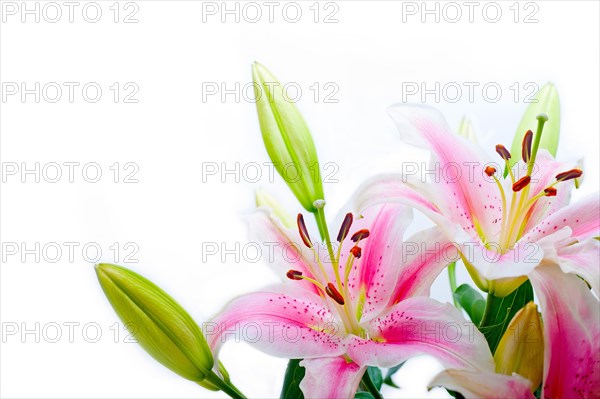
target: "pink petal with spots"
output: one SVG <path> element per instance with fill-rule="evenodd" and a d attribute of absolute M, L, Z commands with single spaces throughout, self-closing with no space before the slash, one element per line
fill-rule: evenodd
<path fill-rule="evenodd" d="M 353 335 L 348 342 L 347 354 L 358 364 L 386 367 L 392 367 L 412 357 L 420 355 L 430 355 L 436 358 L 446 367 L 460 368 L 493 369 L 493 359 L 484 337 L 471 322 L 467 321 L 457 309 L 448 304 L 442 304 L 432 299 L 423 297 L 414 297 L 401 302 L 391 308 L 388 313 L 371 321 L 366 327 L 372 340 L 367 340 Z"/>
<path fill-rule="evenodd" d="M 541 306 L 544 329 L 544 377 L 542 398 L 600 398 L 600 304 L 582 280 L 573 274 L 564 274 L 557 265 L 542 265 L 530 274 L 530 279 Z"/>
<path fill-rule="evenodd" d="M 249 227 L 250 241 L 258 245 L 266 256 L 265 257 L 276 273 L 285 281 L 287 281 L 286 272 L 291 269 L 300 271 L 303 275 L 314 279 L 313 269 L 317 274 L 319 269 L 314 260 L 314 255 L 312 251 L 303 244 L 297 229 L 293 230 L 285 227 L 281 223 L 267 208 L 260 208 L 245 217 L 245 219 Z M 292 281 L 291 283 L 315 293 L 319 292 L 315 285 L 306 281 Z M 323 280 L 323 276 L 319 275 L 316 280 Z"/>
<path fill-rule="evenodd" d="M 443 269 L 450 263 L 461 260 L 457 249 L 439 228 L 435 227 L 417 233 L 405 241 L 402 246 L 402 261 L 400 265 L 400 272 L 389 303 L 390 306 L 414 296 L 429 296 L 431 285 Z"/>
<path fill-rule="evenodd" d="M 397 105 L 389 108 L 388 112 L 396 123 L 401 136 L 407 143 L 430 150 L 433 156 L 429 170 L 439 171 L 433 179 L 439 192 L 438 198 L 444 202 L 435 202 L 441 212 L 451 217 L 453 222 L 458 223 L 469 232 L 474 229 L 476 222 L 480 225 L 486 236 L 495 236 L 500 229 L 501 209 L 501 197 L 495 181 L 483 173 L 485 166 L 491 163 L 479 146 L 452 132 L 442 115 L 434 109 L 424 106 L 415 106 Z M 496 164 L 496 170 L 502 170 L 501 166 Z"/>
<path fill-rule="evenodd" d="M 362 256 L 358 259 L 354 259 L 348 280 L 348 288 L 354 302 L 362 299 L 363 303 L 362 319 L 369 319 L 380 313 L 387 305 L 401 270 L 403 238 L 406 228 L 412 220 L 412 212 L 410 208 L 397 204 L 388 204 L 369 208 L 363 213 L 363 217 L 355 221 L 351 228 L 349 236 L 344 241 L 340 257 L 340 275 L 344 276 L 347 262 L 351 249 L 355 244 L 350 238 L 353 233 L 362 229 L 368 229 L 370 233 L 366 239 L 361 240 L 357 245 L 362 248 Z"/>
<path fill-rule="evenodd" d="M 360 367 L 355 363 L 349 362 L 342 356 L 336 357 L 305 359 L 299 364 L 306 369 L 305 376 L 299 385 L 306 399 L 340 399 L 353 398 L 357 390 L 363 374 L 366 368 Z"/>
<path fill-rule="evenodd" d="M 538 225 L 528 232 L 524 238 L 527 241 L 534 242 L 540 240 L 541 238 L 565 227 L 571 228 L 573 238 L 581 242 L 587 239 L 600 236 L 600 200 L 597 193 L 588 196 L 572 204 L 557 211 L 547 218 L 541 221 Z"/>
<path fill-rule="evenodd" d="M 516 374 L 512 376 L 494 373 L 493 371 L 470 370 L 464 369 L 450 369 L 443 371 L 436 376 L 430 384 L 430 387 L 441 386 L 454 391 L 459 392 L 466 398 L 501 399 L 511 398 L 516 399 L 532 399 L 536 397 L 531 393 L 530 381 Z"/>
<path fill-rule="evenodd" d="M 344 331 L 342 326 L 324 304 L 321 298 L 305 290 L 298 290 L 292 295 L 287 294 L 288 287 L 283 287 L 278 291 L 272 287 L 270 292 L 258 292 L 241 296 L 229 303 L 224 310 L 211 321 L 203 324 L 203 331 L 214 354 L 217 355 L 222 345 L 228 340 L 244 341 L 272 356 L 291 358 L 305 358 L 323 356 L 336 356 L 344 353 L 343 339 L 341 335 Z"/>

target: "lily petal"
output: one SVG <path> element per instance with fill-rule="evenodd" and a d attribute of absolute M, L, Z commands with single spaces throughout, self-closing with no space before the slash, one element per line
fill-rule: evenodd
<path fill-rule="evenodd" d="M 487 248 L 477 240 L 472 240 L 466 232 L 460 231 L 454 238 L 460 249 L 466 267 L 474 281 L 481 289 L 502 297 L 509 294 L 526 280 L 525 276 L 535 268 L 544 258 L 544 246 L 539 243 L 523 241 L 518 242 L 514 248 L 504 253 L 500 253 L 500 247 L 494 243 L 487 243 L 491 248 Z M 494 280 L 494 287 L 488 282 Z"/>
<path fill-rule="evenodd" d="M 357 390 L 363 374 L 366 368 L 358 366 L 356 363 L 349 362 L 342 356 L 337 357 L 305 359 L 299 363 L 306 369 L 305 376 L 299 385 L 306 399 L 338 399 L 353 398 Z"/>
<path fill-rule="evenodd" d="M 389 108 L 388 112 L 396 123 L 402 137 L 407 143 L 433 151 L 432 165 L 428 168 L 436 170 L 436 186 L 443 196 L 444 203 L 436 203 L 441 212 L 452 216 L 453 222 L 458 223 L 469 232 L 479 229 L 494 238 L 501 227 L 499 222 L 502 214 L 502 201 L 495 182 L 483 173 L 484 167 L 492 161 L 484 156 L 485 152 L 479 146 L 452 132 L 444 118 L 437 110 L 424 106 L 415 106 L 397 105 Z"/>
<path fill-rule="evenodd" d="M 425 185 L 418 181 L 414 177 L 398 174 L 383 174 L 371 178 L 362 183 L 353 195 L 348 208 L 360 213 L 364 210 L 372 206 L 385 203 L 403 203 L 412 206 L 431 218 L 440 217 L 441 215 L 435 204 L 428 199 L 430 197 Z"/>
<path fill-rule="evenodd" d="M 229 339 L 243 340 L 272 356 L 290 358 L 302 358 L 322 356 L 336 356 L 344 353 L 343 338 L 336 333 L 343 333 L 343 328 L 324 304 L 321 298 L 305 290 L 300 289 L 288 295 L 289 287 L 280 287 L 279 291 L 274 287 L 268 292 L 260 292 L 244 295 L 235 299 L 211 322 L 204 323 L 203 330 L 209 345 L 216 357 L 222 345 Z"/>
<path fill-rule="evenodd" d="M 581 243 L 572 245 L 561 248 L 557 250 L 557 262 L 563 272 L 576 274 L 583 278 L 591 287 L 596 296 L 600 296 L 600 269 L 598 266 L 598 260 L 600 257 L 600 242 L 595 239 L 589 239 Z"/>
<path fill-rule="evenodd" d="M 368 229 L 370 233 L 368 237 L 358 243 L 358 247 L 362 247 L 362 254 L 359 259 L 354 259 L 352 267 L 349 271 L 348 286 L 353 302 L 357 299 L 361 302 L 362 319 L 369 319 L 379 314 L 388 303 L 401 269 L 397 266 L 401 263 L 404 232 L 412 220 L 412 210 L 405 206 L 397 204 L 389 204 L 370 208 L 363 213 L 363 218 L 357 219 L 352 226 L 351 233 L 363 229 Z M 343 244 L 340 256 L 340 275 L 344 276 L 350 250 L 356 244 L 348 237 Z"/>
<path fill-rule="evenodd" d="M 600 374 L 600 304 L 582 280 L 575 275 L 563 273 L 558 266 L 544 264 L 534 270 L 529 276 L 535 292 L 540 302 L 544 324 L 544 378 L 542 398 L 555 398 L 574 397 L 585 398 L 600 397 L 600 385 L 598 381 Z"/>
<path fill-rule="evenodd" d="M 443 269 L 450 263 L 460 259 L 458 251 L 453 244 L 439 228 L 435 227 L 417 233 L 403 243 L 403 252 L 399 275 L 388 305 L 391 306 L 408 298 L 418 296 L 429 296 L 431 285 Z"/>
<path fill-rule="evenodd" d="M 392 307 L 388 313 L 371 321 L 367 327 L 371 340 L 366 340 L 353 335 L 348 343 L 348 356 L 360 365 L 392 367 L 414 356 L 428 354 L 438 359 L 445 367 L 458 368 L 471 368 L 492 370 L 494 366 L 492 355 L 484 337 L 475 327 L 473 323 L 467 321 L 459 311 L 449 304 L 443 304 L 432 299 L 424 297 L 415 297 L 403 301 Z"/>
<path fill-rule="evenodd" d="M 450 369 L 443 371 L 436 376 L 430 384 L 430 387 L 441 386 L 451 390 L 459 392 L 466 398 L 503 399 L 508 398 L 531 399 L 535 398 L 531 391 L 531 383 L 526 379 L 516 374 L 510 376 L 489 371 L 458 369 Z"/>
<path fill-rule="evenodd" d="M 563 228 L 566 226 L 571 228 L 572 232 L 572 237 L 580 242 L 587 239 L 600 236 L 600 202 L 598 196 L 598 192 L 587 196 L 576 202 L 555 212 L 547 218 L 543 220 L 524 237 L 526 241 L 535 242 L 545 236 Z"/>

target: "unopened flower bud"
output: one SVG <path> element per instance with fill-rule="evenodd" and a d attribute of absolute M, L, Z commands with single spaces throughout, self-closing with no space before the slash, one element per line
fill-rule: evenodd
<path fill-rule="evenodd" d="M 279 174 L 281 175 L 304 208 L 313 213 L 315 209 L 313 204 L 316 200 L 324 198 L 322 182 L 319 175 L 319 165 L 315 146 L 309 130 L 302 116 L 294 103 L 285 95 L 283 86 L 264 66 L 258 63 L 254 63 L 252 70 L 256 99 L 257 110 L 264 143 L 270 158 Z"/>
<path fill-rule="evenodd" d="M 295 225 L 295 220 L 271 194 L 264 189 L 260 188 L 255 191 L 255 201 L 257 207 L 266 207 L 270 209 L 273 214 L 278 218 L 285 227 L 289 228 L 293 228 Z"/>
<path fill-rule="evenodd" d="M 199 327 L 187 312 L 165 292 L 147 279 L 125 268 L 109 264 L 98 264 L 96 268 L 97 277 L 106 296 L 122 322 L 131 330 L 140 345 L 153 357 L 159 362 L 184 378 L 197 382 L 201 382 L 210 374 L 214 364 L 213 357 L 206 341 Z M 219 389 L 213 384 L 209 382 L 207 388 L 212 389 Z"/>
<path fill-rule="evenodd" d="M 501 339 L 494 355 L 494 359 L 496 367 L 496 372 L 509 375 L 516 373 L 528 379 L 532 382 L 532 390 L 535 391 L 542 381 L 543 370 L 544 348 L 542 327 L 542 323 L 537 309 L 537 305 L 533 302 L 529 302 L 525 307 L 515 314 L 508 327 Z"/>

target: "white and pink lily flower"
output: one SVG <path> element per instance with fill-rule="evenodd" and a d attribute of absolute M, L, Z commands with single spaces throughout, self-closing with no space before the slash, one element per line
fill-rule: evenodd
<path fill-rule="evenodd" d="M 359 219 L 348 213 L 344 219 L 337 237 L 338 244 L 335 259 L 325 259 L 310 237 L 302 216 L 298 215 L 298 230 L 286 228 L 266 208 L 259 209 L 248 219 L 253 240 L 282 250 L 273 251 L 279 256 L 272 262 L 278 275 L 287 276 L 282 284 L 270 287 L 260 292 L 243 295 L 234 300 L 203 329 L 215 357 L 227 339 L 240 338 L 270 355 L 287 358 L 301 359 L 307 373 L 300 385 L 306 398 L 349 398 L 354 396 L 367 366 L 392 367 L 415 355 L 428 354 L 434 356 L 447 368 L 481 371 L 494 371 L 493 358 L 483 335 L 452 306 L 428 298 L 431 284 L 448 262 L 442 252 L 453 247 L 438 227 L 423 231 L 404 241 L 406 227 L 412 219 L 412 211 L 402 205 L 391 204 L 368 208 Z M 414 251 L 428 242 L 442 243 L 435 252 Z M 529 392 L 529 384 L 522 382 L 518 389 Z M 407 244 L 411 250 L 405 251 Z"/>
<path fill-rule="evenodd" d="M 367 182 L 359 189 L 351 208 L 361 211 L 375 204 L 397 202 L 407 204 L 422 212 L 440 226 L 461 252 L 461 257 L 474 281 L 480 289 L 500 297 L 506 296 L 516 289 L 538 265 L 544 262 L 558 265 L 566 273 L 573 273 L 585 279 L 598 297 L 600 286 L 600 242 L 596 239 L 600 234 L 600 201 L 597 192 L 573 204 L 569 204 L 574 181 L 583 174 L 580 169 L 571 169 L 556 160 L 546 151 L 538 147 L 544 120 L 540 120 L 541 127 L 535 135 L 530 131 L 524 136 L 522 159 L 509 172 L 507 178 L 502 178 L 502 170 L 507 168 L 511 155 L 503 145 L 497 145 L 496 150 L 500 156 L 500 164 L 485 156 L 485 151 L 476 144 L 452 133 L 441 114 L 431 108 L 422 106 L 393 106 L 389 112 L 407 143 L 432 150 L 432 163 L 419 175 L 416 168 L 406 168 L 404 174 L 379 176 Z"/>
<path fill-rule="evenodd" d="M 421 181 L 413 176 L 399 175 L 379 176 L 360 187 L 353 206 L 357 209 L 366 209 L 379 203 L 399 203 L 410 204 L 434 221 L 461 252 L 461 257 L 474 281 L 481 289 L 499 297 L 508 295 L 528 278 L 540 303 L 544 322 L 544 372 L 542 398 L 574 397 L 599 397 L 600 349 L 600 303 L 598 299 L 600 264 L 600 214 L 598 193 L 591 195 L 573 204 L 569 204 L 573 180 L 583 173 L 555 161 L 548 152 L 538 149 L 540 128 L 536 138 L 529 131 L 524 138 L 522 156 L 526 161 L 519 161 L 504 180 L 498 172 L 504 168 L 484 156 L 484 150 L 452 132 L 440 114 L 430 108 L 397 106 L 389 111 L 407 142 L 432 150 L 433 162 L 428 171 L 443 171 L 443 177 Z M 447 370 L 434 381 L 434 385 L 443 385 L 469 396 L 492 398 L 522 397 L 500 389 L 518 383 L 504 384 L 501 379 L 510 377 L 492 373 L 478 376 L 470 370 Z M 512 155 L 500 144 L 496 150 L 507 166 Z"/>

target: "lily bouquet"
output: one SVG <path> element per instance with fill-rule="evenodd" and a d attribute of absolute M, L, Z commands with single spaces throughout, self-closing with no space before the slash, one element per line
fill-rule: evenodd
<path fill-rule="evenodd" d="M 251 237 L 257 242 L 277 243 L 286 253 L 277 253 L 270 265 L 282 283 L 233 299 L 216 317 L 204 322 L 202 329 L 172 297 L 139 274 L 116 265 L 102 264 L 95 266 L 99 282 L 118 315 L 129 326 L 134 326 L 137 340 L 150 355 L 177 374 L 210 390 L 221 390 L 234 399 L 247 397 L 233 383 L 223 363 L 218 360 L 221 347 L 237 332 L 251 325 L 258 333 L 239 337 L 268 354 L 289 359 L 281 398 L 381 398 L 382 384 L 395 385 L 390 377 L 411 357 L 424 354 L 435 357 L 445 368 L 429 384 L 446 388 L 453 397 L 512 398 L 600 398 L 600 214 L 598 193 L 571 204 L 570 193 L 581 181 L 583 170 L 554 159 L 559 137 L 559 108 L 557 91 L 550 83 L 542 88 L 524 115 L 510 151 L 501 144 L 496 145 L 497 159 L 488 158 L 472 139 L 468 122 L 455 134 L 437 111 L 423 106 L 392 106 L 389 111 L 406 143 L 431 151 L 430 170 L 444 171 L 441 178 L 417 179 L 413 173 L 377 176 L 359 186 L 335 222 L 329 224 L 325 217 L 325 197 L 321 179 L 316 177 L 317 153 L 310 131 L 295 105 L 285 98 L 282 86 L 265 67 L 257 63 L 252 68 L 260 128 L 268 154 L 282 178 L 292 164 L 298 178 L 284 179 L 304 210 L 294 218 L 265 191 L 256 193 L 257 209 L 247 217 Z M 429 297 L 432 283 L 445 268 L 449 274 L 454 304 L 441 303 Z M 435 226 L 408 237 L 404 234 L 412 221 L 413 209 L 427 216 Z M 479 290 L 467 284 L 456 287 L 455 267 L 463 264 Z M 319 231 L 310 231 L 304 218 L 312 214 Z M 382 368 L 389 369 L 383 379 Z"/>

